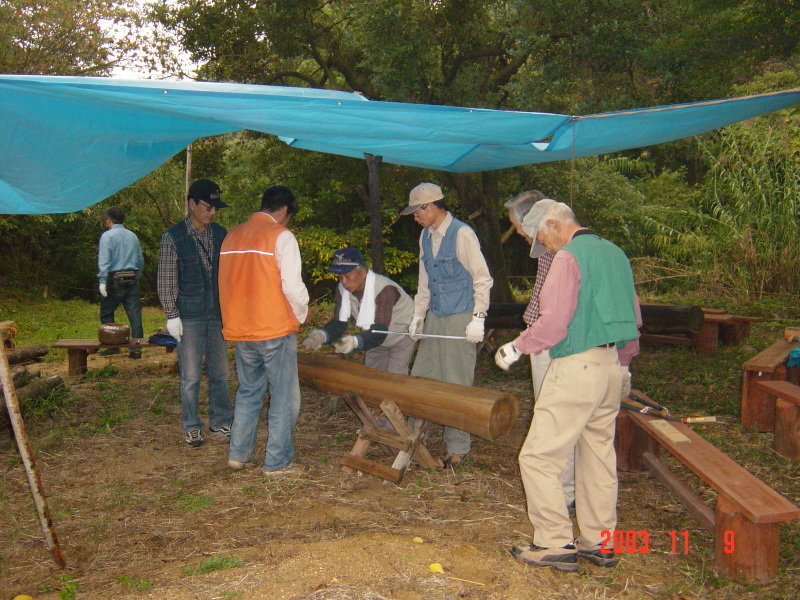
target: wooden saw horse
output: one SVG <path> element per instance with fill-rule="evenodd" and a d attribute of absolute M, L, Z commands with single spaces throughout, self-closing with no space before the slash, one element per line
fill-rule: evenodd
<path fill-rule="evenodd" d="M 431 423 L 454 427 L 489 440 L 509 432 L 515 423 L 518 409 L 518 399 L 512 395 L 492 390 L 391 373 L 369 368 L 353 362 L 337 358 L 298 354 L 298 369 L 301 382 L 318 390 L 343 396 L 363 424 L 353 448 L 340 459 L 344 471 L 351 472 L 353 468 L 399 484 L 413 459 L 426 468 L 442 468 L 441 461 L 431 455 L 424 443 L 424 437 Z M 388 446 L 399 451 L 392 465 L 388 466 L 364 457 L 373 442 Z M 380 420 L 384 415 L 390 424 L 384 426 Z M 408 424 L 407 416 L 415 419 L 413 426 Z"/>

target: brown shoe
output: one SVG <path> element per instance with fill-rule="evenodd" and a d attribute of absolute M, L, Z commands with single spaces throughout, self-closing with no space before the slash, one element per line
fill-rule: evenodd
<path fill-rule="evenodd" d="M 461 466 L 468 457 L 469 453 L 463 454 L 452 453 L 448 453 L 444 459 L 442 460 L 443 464 L 443 468 L 452 467 L 456 467 Z"/>

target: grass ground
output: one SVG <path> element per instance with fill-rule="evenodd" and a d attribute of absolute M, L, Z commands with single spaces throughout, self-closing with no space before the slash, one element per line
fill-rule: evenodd
<path fill-rule="evenodd" d="M 796 598 L 800 582 L 800 524 L 781 525 L 780 574 L 768 585 L 741 585 L 715 575 L 710 536 L 659 486 L 640 472 L 620 475 L 619 529 L 649 531 L 654 541 L 651 553 L 628 555 L 612 570 L 584 566 L 580 575 L 570 576 L 523 566 L 505 553 L 509 543 L 530 535 L 515 457 L 530 420 L 530 375 L 523 361 L 506 374 L 496 369 L 489 354 L 480 354 L 475 385 L 508 391 L 520 398 L 520 416 L 513 432 L 494 443 L 476 439 L 467 467 L 456 471 L 412 470 L 400 486 L 384 485 L 374 478 L 342 474 L 336 457 L 351 446 L 359 423 L 344 409 L 330 414 L 325 396 L 303 387 L 303 407 L 297 433 L 300 473 L 281 482 L 267 481 L 255 470 L 231 472 L 225 468 L 226 444 L 212 439 L 196 451 L 185 448 L 180 437 L 177 377 L 169 370 L 175 358 L 159 349 L 145 349 L 143 360 L 90 356 L 88 375 L 68 378 L 69 391 L 28 412 L 26 421 L 68 567 L 59 571 L 45 550 L 17 452 L 7 437 L 0 438 L 0 498 L 2 553 L 0 564 L 0 599 L 26 593 L 40 600 L 79 598 L 154 598 L 431 599 L 658 598 L 671 599 Z M 771 436 L 744 428 L 737 422 L 742 363 L 779 337 L 784 326 L 800 324 L 800 312 L 789 303 L 771 302 L 725 306 L 715 298 L 649 298 L 654 301 L 702 304 L 764 318 L 740 347 L 722 347 L 716 355 L 701 355 L 680 346 L 645 346 L 632 367 L 634 385 L 678 415 L 718 415 L 720 424 L 697 426 L 696 430 L 793 502 L 800 505 L 800 467 L 770 450 Z M 20 345 L 51 342 L 59 338 L 96 336 L 98 306 L 87 302 L 1 298 L 0 319 L 16 321 Z M 45 373 L 66 373 L 66 352 L 53 350 L 38 367 Z M 691 553 L 672 552 L 670 532 L 689 532 Z M 164 324 L 158 309 L 145 309 L 145 336 Z M 687 475 L 687 481 L 711 502 L 714 494 Z M 427 566 L 439 562 L 445 573 L 433 574 Z M 431 450 L 443 451 L 437 433 Z"/>

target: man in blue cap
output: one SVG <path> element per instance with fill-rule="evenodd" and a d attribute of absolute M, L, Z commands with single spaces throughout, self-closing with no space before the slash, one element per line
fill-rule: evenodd
<path fill-rule="evenodd" d="M 337 275 L 339 280 L 335 296 L 334 318 L 321 328 L 312 330 L 301 343 L 308 349 L 317 349 L 324 344 L 333 344 L 337 353 L 348 354 L 356 350 L 365 351 L 364 365 L 385 371 L 407 375 L 415 343 L 409 336 L 380 333 L 388 331 L 406 333 L 414 312 L 413 301 L 400 286 L 385 276 L 375 273 L 366 266 L 364 256 L 358 248 L 350 246 L 336 251 L 331 265 L 327 271 Z M 352 318 L 362 331 L 354 335 L 347 335 L 348 321 Z"/>

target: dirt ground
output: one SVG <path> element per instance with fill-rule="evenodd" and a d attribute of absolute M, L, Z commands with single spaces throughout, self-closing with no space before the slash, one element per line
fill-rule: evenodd
<path fill-rule="evenodd" d="M 531 416 L 530 378 L 523 366 L 510 376 L 499 373 L 488 354 L 481 354 L 476 383 L 517 394 L 521 411 L 513 432 L 493 442 L 476 438 L 466 467 L 433 472 L 413 467 L 400 485 L 386 484 L 374 476 L 342 473 L 337 460 L 353 443 L 359 422 L 345 405 L 333 410 L 330 397 L 304 387 L 302 410 L 296 434 L 298 473 L 266 479 L 259 468 L 236 472 L 227 469 L 227 441 L 210 438 L 199 449 L 186 448 L 181 435 L 177 376 L 170 371 L 176 357 L 156 349 L 145 349 L 143 360 L 90 356 L 88 376 L 67 378 L 74 401 L 46 418 L 30 419 L 28 428 L 67 568 L 58 570 L 44 543 L 22 465 L 6 431 L 0 437 L 0 544 L 0 600 L 24 593 L 38 599 L 74 598 L 221 599 L 417 599 L 660 598 L 795 598 L 797 573 L 784 572 L 769 586 L 742 586 L 714 576 L 712 540 L 666 492 L 644 474 L 620 474 L 619 530 L 649 533 L 650 551 L 626 554 L 612 570 L 581 563 L 578 575 L 526 566 L 508 555 L 508 547 L 531 536 L 516 459 Z M 36 366 L 45 374 L 66 374 L 65 360 Z M 231 568 L 202 572 L 214 559 L 237 559 Z M 428 444 L 434 454 L 443 454 L 439 427 Z M 683 531 L 690 538 L 690 554 L 683 554 Z M 266 429 L 262 422 L 259 449 L 263 451 Z M 434 562 L 442 566 L 443 574 L 428 569 Z M 103 376 L 111 363 L 119 372 Z M 678 532 L 675 549 L 670 532 Z"/>

